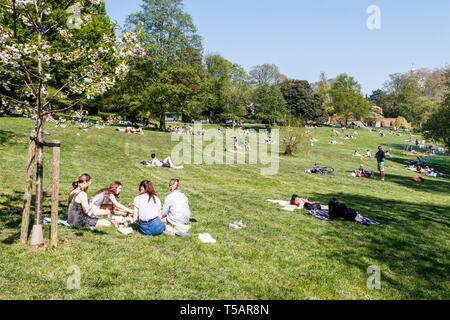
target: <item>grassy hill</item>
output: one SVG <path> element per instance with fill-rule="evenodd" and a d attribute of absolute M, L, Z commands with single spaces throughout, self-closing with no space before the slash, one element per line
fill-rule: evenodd
<path fill-rule="evenodd" d="M 279 173 L 273 176 L 261 176 L 260 165 L 186 165 L 184 171 L 144 167 L 140 163 L 154 152 L 161 158 L 169 156 L 174 145 L 170 134 L 148 131 L 142 136 L 119 133 L 112 126 L 101 130 L 93 128 L 86 132 L 73 127 L 62 129 L 48 123 L 45 129 L 51 134 L 46 140 L 61 139 L 60 215 L 63 220 L 67 218 L 67 195 L 71 189 L 71 182 L 80 174 L 86 172 L 94 177 L 88 195 L 118 179 L 124 186 L 120 201 L 125 204 L 132 202 L 141 180 L 150 178 L 162 200 L 168 193 L 168 183 L 171 178 L 180 178 L 182 191 L 189 197 L 193 217 L 199 221 L 191 229 L 192 238 L 145 237 L 136 232 L 128 236 L 121 235 L 115 229 L 99 230 L 59 227 L 60 246 L 55 250 L 33 250 L 18 243 L 20 228 L 29 132 L 34 128 L 31 120 L 19 118 L 0 118 L 0 299 L 450 299 L 449 253 L 450 179 L 429 178 L 421 185 L 410 180 L 416 173 L 403 169 L 404 160 L 414 158 L 403 156 L 401 146 L 408 137 L 388 136 L 384 138 L 360 129 L 357 140 L 342 140 L 345 145 L 330 145 L 330 128 L 309 129 L 319 141 L 294 158 L 281 157 Z M 341 221 L 323 221 L 304 215 L 304 211 L 286 212 L 266 199 L 289 199 L 293 193 L 326 204 L 332 196 L 382 225 L 368 227 Z M 352 157 L 354 149 L 362 153 L 369 149 L 375 154 L 377 146 L 392 143 L 394 157 L 386 162 L 386 181 L 350 177 L 349 173 L 363 163 L 366 169 L 376 170 L 376 161 Z M 45 197 L 44 216 L 50 215 L 51 171 L 51 150 L 45 150 Z M 81 273 L 81 290 L 66 289 L 67 268 L 73 265 L 79 266 Z M 366 285 L 368 267 L 373 265 L 381 268 L 381 290 L 369 290 Z M 335 176 L 310 175 L 303 172 L 317 163 L 335 167 Z M 209 233 L 217 240 L 217 244 L 202 244 L 197 237 L 199 233 Z M 248 227 L 242 230 L 231 230 L 227 223 L 241 219 Z M 436 168 L 449 173 L 449 166 Z M 48 239 L 49 227 L 44 225 L 45 235 Z"/>

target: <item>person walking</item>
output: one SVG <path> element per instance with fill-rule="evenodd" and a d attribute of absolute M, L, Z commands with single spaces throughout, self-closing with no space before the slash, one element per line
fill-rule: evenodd
<path fill-rule="evenodd" d="M 381 177 L 381 181 L 385 181 L 385 153 L 382 149 L 382 146 L 378 146 L 378 152 L 376 153 L 376 157 L 378 164 L 378 170 L 380 171 Z"/>

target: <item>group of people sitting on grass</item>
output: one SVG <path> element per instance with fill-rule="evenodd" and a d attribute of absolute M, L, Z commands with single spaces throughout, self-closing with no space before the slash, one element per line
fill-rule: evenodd
<path fill-rule="evenodd" d="M 117 126 L 116 131 L 129 134 L 135 134 L 144 135 L 144 132 L 142 128 L 134 129 L 136 128 L 130 127 L 122 128 Z"/>
<path fill-rule="evenodd" d="M 372 156 L 370 150 L 368 150 L 367 149 L 366 154 L 360 154 L 356 149 L 353 155 L 353 156 L 357 157 L 368 158 L 372 158 Z"/>
<path fill-rule="evenodd" d="M 239 153 L 238 149 L 239 150 L 249 151 L 251 148 L 250 144 L 245 140 L 242 138 L 234 137 L 234 142 L 233 149 L 229 148 L 226 148 L 225 150 L 226 152 L 235 153 Z"/>
<path fill-rule="evenodd" d="M 190 236 L 186 233 L 191 227 L 187 225 L 190 221 L 191 214 L 187 197 L 179 190 L 180 184 L 178 179 L 170 179 L 169 186 L 170 193 L 166 198 L 163 206 L 151 182 L 147 180 L 142 181 L 139 186 L 139 193 L 135 198 L 133 202 L 133 209 L 128 208 L 119 202 L 122 189 L 122 185 L 119 181 L 114 182 L 107 188 L 100 190 L 88 201 L 87 191 L 92 181 L 90 175 L 85 173 L 80 176 L 72 183 L 73 189 L 69 195 L 68 218 L 67 222 L 71 225 L 87 226 L 98 228 L 105 228 L 119 225 L 118 221 L 113 219 L 113 215 L 122 216 L 130 216 L 133 222 L 139 224 L 141 233 L 145 235 L 154 236 L 161 234 L 164 232 L 169 235 Z"/>
<path fill-rule="evenodd" d="M 192 135 L 193 133 L 193 127 L 189 125 L 188 127 L 187 125 L 181 126 L 175 125 L 172 127 L 173 126 L 169 126 L 167 130 L 169 133 L 185 135 L 185 134 L 189 134 Z"/>
<path fill-rule="evenodd" d="M 423 168 L 421 164 L 416 167 L 415 165 L 409 165 L 405 166 L 406 169 L 417 172 L 417 173 L 424 174 L 427 176 L 434 177 L 443 177 L 443 178 L 447 177 L 446 175 L 437 171 L 433 168 L 428 167 L 430 166 L 425 166 L 425 168 Z"/>

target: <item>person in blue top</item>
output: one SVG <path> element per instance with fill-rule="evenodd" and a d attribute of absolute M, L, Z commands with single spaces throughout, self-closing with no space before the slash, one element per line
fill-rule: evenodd
<path fill-rule="evenodd" d="M 376 153 L 376 157 L 378 164 L 378 170 L 380 171 L 381 175 L 381 181 L 385 181 L 385 170 L 384 165 L 385 157 L 385 153 L 382 149 L 382 146 L 378 146 L 378 152 Z"/>

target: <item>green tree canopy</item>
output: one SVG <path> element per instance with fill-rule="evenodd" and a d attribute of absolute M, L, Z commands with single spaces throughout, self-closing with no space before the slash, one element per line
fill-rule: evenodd
<path fill-rule="evenodd" d="M 450 71 L 446 75 L 447 86 L 446 97 L 444 101 L 437 111 L 432 114 L 427 121 L 424 126 L 425 133 L 428 138 L 433 138 L 437 141 L 442 141 L 446 146 L 447 150 L 450 150 Z"/>
<path fill-rule="evenodd" d="M 204 72 L 201 60 L 201 40 L 193 23 L 190 15 L 184 12 L 181 0 L 143 0 L 140 12 L 132 14 L 127 17 L 127 29 L 135 30 L 141 28 L 143 32 L 140 39 L 144 46 L 147 53 L 147 57 L 135 65 L 126 80 L 116 92 L 121 98 L 115 101 L 121 102 L 114 105 L 133 115 L 141 112 L 150 111 L 152 115 L 159 118 L 160 128 L 165 130 L 165 113 L 169 111 L 178 111 L 188 115 L 192 114 L 190 107 L 196 106 L 192 102 L 200 87 Z"/>
<path fill-rule="evenodd" d="M 361 88 L 354 78 L 345 74 L 340 74 L 335 80 L 331 89 L 331 95 L 336 113 L 347 121 L 352 118 L 356 120 L 367 117 L 370 111 L 370 103 L 365 99 L 361 93 Z"/>
<path fill-rule="evenodd" d="M 255 112 L 256 116 L 260 119 L 270 124 L 274 124 L 277 120 L 281 119 L 289 112 L 286 108 L 286 102 L 281 91 L 279 87 L 275 85 L 264 84 L 255 90 L 253 99 Z"/>
<path fill-rule="evenodd" d="M 279 85 L 280 88 L 287 103 L 287 107 L 295 118 L 301 116 L 303 120 L 308 120 L 321 121 L 326 120 L 327 114 L 320 96 L 314 93 L 308 81 L 304 80 L 286 80 Z"/>

